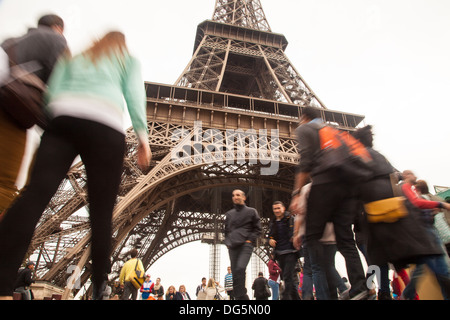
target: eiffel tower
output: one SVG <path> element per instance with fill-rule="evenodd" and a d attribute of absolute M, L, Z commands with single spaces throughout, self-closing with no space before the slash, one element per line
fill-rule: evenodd
<path fill-rule="evenodd" d="M 331 110 L 324 105 L 302 78 L 284 53 L 288 43 L 283 35 L 272 32 L 259 0 L 216 0 L 215 9 L 211 20 L 206 20 L 198 25 L 192 58 L 174 85 L 146 82 L 149 141 L 153 154 L 152 163 L 148 171 L 142 172 L 136 164 L 137 141 L 132 129 L 128 129 L 126 137 L 127 147 L 121 185 L 113 215 L 113 250 L 111 254 L 112 270 L 109 279 L 118 278 L 126 253 L 130 248 L 137 248 L 146 270 L 161 257 L 176 247 L 195 241 L 202 241 L 211 245 L 211 273 L 217 272 L 217 247 L 223 240 L 224 213 L 232 207 L 231 196 L 232 189 L 239 188 L 247 193 L 248 205 L 256 208 L 260 214 L 263 228 L 267 231 L 273 201 L 280 200 L 289 203 L 295 168 L 299 161 L 294 133 L 304 107 L 309 105 L 319 107 L 324 120 L 346 130 L 352 130 L 363 120 L 364 116 Z M 37 279 L 65 288 L 65 297 L 87 283 L 91 274 L 89 210 L 86 188 L 86 177 L 83 162 L 72 167 L 45 211 L 36 229 L 28 254 L 35 256 Z M 261 237 L 253 253 L 264 262 L 268 263 L 268 246 Z"/>

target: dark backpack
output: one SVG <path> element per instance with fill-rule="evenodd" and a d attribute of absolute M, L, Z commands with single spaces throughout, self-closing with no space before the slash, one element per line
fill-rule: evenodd
<path fill-rule="evenodd" d="M 19 65 L 15 64 L 15 43 L 4 49 L 8 55 L 10 62 L 10 76 L 0 88 L 0 107 L 20 126 L 26 129 L 30 128 L 36 124 L 45 129 L 47 121 L 44 111 L 44 100 L 43 98 L 46 86 L 42 80 L 33 73 L 36 69 L 40 67 L 39 63 L 34 61 Z"/>
<path fill-rule="evenodd" d="M 344 131 L 326 125 L 319 128 L 320 154 L 318 158 L 318 172 L 332 170 L 337 173 L 341 180 L 351 183 L 359 183 L 370 180 L 373 176 L 373 170 L 374 162 L 369 152 L 363 144 L 348 132 Z"/>

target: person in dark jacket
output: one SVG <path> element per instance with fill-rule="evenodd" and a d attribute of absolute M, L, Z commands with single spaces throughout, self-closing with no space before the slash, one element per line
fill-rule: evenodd
<path fill-rule="evenodd" d="M 46 84 L 56 62 L 61 55 L 68 50 L 66 40 L 62 34 L 64 29 L 64 22 L 59 16 L 53 15 L 45 15 L 39 19 L 37 28 L 32 28 L 24 35 L 18 38 L 11 38 L 4 41 L 1 46 L 7 53 L 10 48 L 14 48 L 15 55 L 14 62 L 17 64 L 22 64 L 30 62 L 36 62 L 39 66 L 39 70 L 33 72 Z M 10 206 L 17 194 L 16 181 L 20 171 L 23 156 L 25 151 L 27 130 L 19 125 L 4 111 L 0 107 L 0 215 Z"/>
<path fill-rule="evenodd" d="M 422 222 L 420 209 L 416 207 L 407 199 L 405 203 L 408 213 L 406 216 L 394 222 L 388 223 L 381 222 L 377 223 L 367 223 L 368 238 L 367 243 L 368 264 L 379 266 L 383 266 L 389 263 L 393 264 L 396 270 L 401 270 L 409 266 L 409 264 L 416 264 L 427 260 L 428 258 L 438 256 L 442 254 L 442 249 L 427 232 L 426 228 Z M 357 138 L 366 146 L 374 161 L 374 177 L 370 180 L 362 184 L 360 188 L 360 195 L 361 201 L 365 204 L 394 197 L 395 184 L 391 183 L 391 175 L 399 175 L 398 170 L 393 167 L 384 155 L 373 149 L 372 144 L 372 135 L 371 125 L 357 130 L 354 135 Z M 412 293 L 412 299 L 416 293 Z"/>
<path fill-rule="evenodd" d="M 292 214 L 296 215 L 304 204 L 299 202 L 301 189 L 312 180 L 311 188 L 308 199 L 306 217 L 307 221 L 304 238 L 304 246 L 307 250 L 311 264 L 317 300 L 330 300 L 327 280 L 326 279 L 323 253 L 321 241 L 325 227 L 328 222 L 333 222 L 338 250 L 345 259 L 347 272 L 351 286 L 348 298 L 355 299 L 362 299 L 367 297 L 368 293 L 364 269 L 355 244 L 352 227 L 355 215 L 357 202 L 355 196 L 356 186 L 343 180 L 335 169 L 320 170 L 321 152 L 319 130 L 326 125 L 320 117 L 319 109 L 312 107 L 305 107 L 302 111 L 300 125 L 296 130 L 296 134 L 301 160 L 297 169 L 291 203 L 289 210 Z"/>
<path fill-rule="evenodd" d="M 284 281 L 285 288 L 282 296 L 282 300 L 300 300 L 300 298 L 297 290 L 299 282 L 298 276 L 296 270 L 295 270 L 299 255 L 298 250 L 294 248 L 293 241 L 294 219 L 285 208 L 284 204 L 280 201 L 275 201 L 272 206 L 274 217 L 270 222 L 269 235 L 269 243 L 274 249 L 275 258 L 278 262 L 281 269 L 281 274 Z"/>
<path fill-rule="evenodd" d="M 31 261 L 27 263 L 25 268 L 20 270 L 19 271 L 14 287 L 15 287 L 14 291 L 22 294 L 22 300 L 32 300 L 33 298 L 32 292 L 30 288 L 31 284 L 35 282 L 33 278 L 33 272 L 35 265 L 35 264 Z"/>
<path fill-rule="evenodd" d="M 234 190 L 232 193 L 232 199 L 234 208 L 225 213 L 225 244 L 228 249 L 231 265 L 233 272 L 233 290 L 236 300 L 249 300 L 245 283 L 246 275 L 245 271 L 251 256 L 256 240 L 260 235 L 262 231 L 259 214 L 256 209 L 245 206 L 246 195 L 242 190 Z"/>
<path fill-rule="evenodd" d="M 262 272 L 259 272 L 258 276 L 259 277 L 255 279 L 253 283 L 252 288 L 254 291 L 254 296 L 256 300 L 268 300 L 269 295 L 270 291 L 269 290 L 268 281 L 264 276 Z"/>

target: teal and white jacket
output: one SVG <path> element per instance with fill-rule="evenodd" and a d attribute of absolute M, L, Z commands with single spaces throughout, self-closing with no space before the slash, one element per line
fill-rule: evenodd
<path fill-rule="evenodd" d="M 125 110 L 126 105 L 134 129 L 140 141 L 146 141 L 148 132 L 146 114 L 146 97 L 145 88 L 138 60 L 128 54 L 122 57 L 118 55 L 111 55 L 111 57 L 103 57 L 94 64 L 88 57 L 81 54 L 72 58 L 62 58 L 56 65 L 49 81 L 46 99 L 47 103 L 47 110 L 51 118 L 65 115 L 95 121 L 111 127 L 124 133 L 126 117 Z"/>

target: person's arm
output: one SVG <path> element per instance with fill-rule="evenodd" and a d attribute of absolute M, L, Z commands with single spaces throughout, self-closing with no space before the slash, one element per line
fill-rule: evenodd
<path fill-rule="evenodd" d="M 139 270 L 143 273 L 145 273 L 145 269 L 141 260 L 139 258 L 138 260 L 138 270 Z"/>
<path fill-rule="evenodd" d="M 269 232 L 268 237 L 269 241 L 269 245 L 274 248 L 276 247 L 276 242 L 277 244 L 275 237 L 274 224 L 275 224 L 273 220 L 272 219 L 269 225 Z"/>
<path fill-rule="evenodd" d="M 66 76 L 68 65 L 69 64 L 68 57 L 61 57 L 56 64 L 50 77 L 47 84 L 47 89 L 44 95 L 44 103 L 47 104 L 55 97 L 60 93 L 61 87 L 63 83 Z"/>
<path fill-rule="evenodd" d="M 311 174 L 314 164 L 314 155 L 318 148 L 317 143 L 318 135 L 317 130 L 307 125 L 301 125 L 296 131 L 297 142 L 299 147 L 299 153 L 301 160 L 297 168 L 294 181 L 294 190 L 293 188 L 291 203 L 289 209 L 293 215 L 299 214 L 300 207 L 301 203 L 299 203 L 298 198 L 303 187 L 311 182 Z"/>
<path fill-rule="evenodd" d="M 143 82 L 140 68 L 140 64 L 137 59 L 129 56 L 127 57 L 126 72 L 122 84 L 123 94 L 126 102 L 133 127 L 138 139 L 138 164 L 142 169 L 146 169 L 149 165 L 152 156 L 148 141 L 148 133 L 146 109 L 146 95 L 144 82 Z"/>
<path fill-rule="evenodd" d="M 250 242 L 255 243 L 256 239 L 261 235 L 262 231 L 262 229 L 260 219 L 258 212 L 254 208 L 254 214 L 252 220 L 253 227 L 253 231 L 250 234 L 250 236 L 248 240 L 246 241 Z"/>
<path fill-rule="evenodd" d="M 446 205 L 450 205 L 446 203 L 434 201 L 427 200 L 420 197 L 418 195 L 413 189 L 412 191 L 412 185 L 408 183 L 404 183 L 401 187 L 403 193 L 413 205 L 421 209 L 447 208 Z"/>
<path fill-rule="evenodd" d="M 33 283 L 35 282 L 32 278 L 32 272 L 30 269 L 30 271 L 25 273 L 24 283 L 28 286 L 29 286 Z"/>
<path fill-rule="evenodd" d="M 311 179 L 310 174 L 309 172 L 298 172 L 295 177 L 294 186 L 294 190 L 292 194 L 292 196 L 291 203 L 289 208 L 290 212 L 294 215 L 300 214 L 301 212 L 301 207 L 305 205 L 303 202 L 304 200 L 299 199 L 302 188 L 309 183 Z"/>
<path fill-rule="evenodd" d="M 125 279 L 126 271 L 127 264 L 125 263 L 122 268 L 120 273 L 119 280 L 121 286 L 125 285 L 124 284 Z"/>

